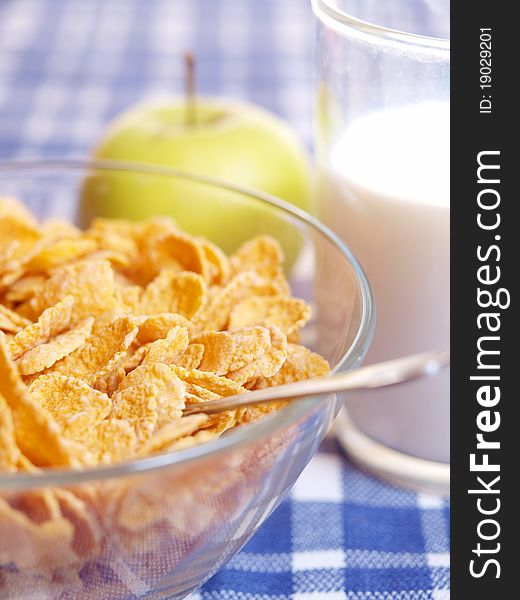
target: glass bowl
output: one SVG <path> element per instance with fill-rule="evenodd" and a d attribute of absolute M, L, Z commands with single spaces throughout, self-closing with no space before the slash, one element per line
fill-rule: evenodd
<path fill-rule="evenodd" d="M 40 474 L 0 475 L 0 597 L 5 598 L 73 598 L 77 599 L 183 598 L 196 589 L 238 551 L 287 494 L 315 452 L 341 405 L 340 397 L 306 398 L 254 423 L 233 430 L 221 438 L 190 449 L 114 465 L 83 470 L 48 470 Z M 336 371 L 356 368 L 368 348 L 374 323 L 371 293 L 362 270 L 343 243 L 312 217 L 278 199 L 232 185 L 164 168 L 127 163 L 48 160 L 1 161 L 0 166 L 0 194 L 21 198 L 41 218 L 67 218 L 85 223 L 91 206 L 104 215 L 138 219 L 148 215 L 168 214 L 191 233 L 202 234 L 231 251 L 248 238 L 260 234 L 274 235 L 283 246 L 287 257 L 287 273 L 294 295 L 304 298 L 314 309 L 313 319 L 302 333 L 302 342 L 324 356 Z M 53 515 L 44 499 L 48 490 L 65 499 L 60 503 L 62 516 Z M 12 523 L 12 507 L 23 512 L 23 523 Z M 112 195 L 128 199 L 115 210 Z"/>

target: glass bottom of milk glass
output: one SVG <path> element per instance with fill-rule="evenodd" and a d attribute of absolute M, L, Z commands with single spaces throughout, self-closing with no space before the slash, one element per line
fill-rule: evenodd
<path fill-rule="evenodd" d="M 448 496 L 450 491 L 450 468 L 449 464 L 424 459 L 403 453 L 378 442 L 361 431 L 352 420 L 347 410 L 344 406 L 336 420 L 334 427 L 334 432 L 341 446 L 354 463 L 363 469 L 392 484 L 419 492 Z"/>

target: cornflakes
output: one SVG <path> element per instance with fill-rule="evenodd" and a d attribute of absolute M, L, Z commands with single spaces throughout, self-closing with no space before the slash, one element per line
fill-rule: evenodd
<path fill-rule="evenodd" d="M 3 335 L 0 331 L 0 394 L 5 400 L 11 410 L 17 445 L 25 456 L 36 465 L 41 466 L 70 465 L 78 465 L 82 448 L 63 438 L 59 426 L 49 413 L 34 400 L 28 392 L 26 387 L 11 356 Z"/>
<path fill-rule="evenodd" d="M 65 221 L 49 221 L 40 225 L 20 202 L 0 199 L 0 472 L 32 476 L 52 467 L 77 469 L 148 457 L 152 454 L 181 451 L 215 439 L 232 429 L 284 407 L 286 401 L 212 414 L 185 415 L 184 408 L 255 389 L 328 374 L 327 361 L 294 342 L 311 316 L 306 302 L 292 297 L 283 269 L 283 253 L 277 241 L 265 235 L 248 241 L 229 257 L 210 241 L 182 232 L 170 218 L 156 218 L 137 223 L 121 220 L 96 219 L 86 232 Z M 205 499 L 182 496 L 191 483 L 177 490 L 137 476 L 60 488 L 26 490 L 0 497 L 0 585 L 14 586 L 19 597 L 95 597 L 100 589 L 107 598 L 149 591 L 138 575 L 154 552 L 141 554 L 133 564 L 116 559 L 121 549 L 143 550 L 161 527 L 161 536 L 193 540 L 222 518 L 221 505 L 209 503 L 200 511 Z M 209 490 L 232 488 L 238 481 L 257 476 L 252 469 L 259 455 L 256 447 L 254 460 L 241 457 L 230 476 L 187 469 L 183 476 L 202 482 Z M 162 503 L 162 521 L 158 522 L 157 502 Z M 189 520 L 177 514 L 188 506 Z M 110 567 L 105 567 L 102 556 L 110 556 Z M 156 552 L 152 564 L 162 568 Z M 150 477 L 164 478 L 159 470 Z"/>
<path fill-rule="evenodd" d="M 204 281 L 199 274 L 188 272 L 180 272 L 165 268 L 145 289 L 141 303 L 141 314 L 150 315 L 161 313 L 177 313 L 190 320 L 201 307 L 205 299 L 206 290 Z"/>
<path fill-rule="evenodd" d="M 49 221 L 40 225 L 21 203 L 8 199 L 0 201 L 0 470 L 12 472 L 18 470 L 33 471 L 44 467 L 107 464 L 164 451 L 185 448 L 208 440 L 283 405 L 229 411 L 214 415 L 182 416 L 185 407 L 258 388 L 325 374 L 329 368 L 325 360 L 293 342 L 310 318 L 310 307 L 302 300 L 292 297 L 283 270 L 283 253 L 278 242 L 268 236 L 255 237 L 229 256 L 208 240 L 183 233 L 171 219 L 160 217 L 137 223 L 121 220 L 95 219 L 88 230 L 82 231 L 66 221 Z M 82 548 L 76 536 L 71 543 L 77 555 L 84 555 L 97 537 L 80 500 L 66 494 L 57 498 L 31 496 L 31 506 L 51 507 L 40 520 L 58 523 L 63 515 L 91 540 Z M 28 515 L 28 503 L 21 512 Z"/>
<path fill-rule="evenodd" d="M 88 317 L 72 329 L 58 335 L 48 342 L 35 346 L 27 351 L 15 360 L 22 375 L 31 375 L 38 373 L 51 367 L 57 362 L 70 354 L 83 345 L 91 332 L 94 321 L 94 317 Z"/>
<path fill-rule="evenodd" d="M 20 458 L 20 451 L 16 443 L 14 425 L 11 412 L 7 404 L 2 395 L 0 395 L 0 471 L 9 472 L 16 471 L 18 462 Z"/>
<path fill-rule="evenodd" d="M 109 396 L 96 390 L 83 381 L 70 376 L 55 374 L 41 376 L 31 384 L 28 391 L 32 398 L 36 402 L 51 415 L 60 428 L 64 437 L 79 442 L 83 441 L 85 435 L 89 435 L 89 429 L 99 424 L 110 413 L 112 405 Z"/>
<path fill-rule="evenodd" d="M 90 316 L 96 316 L 106 311 L 117 307 L 114 274 L 111 264 L 105 260 L 83 261 L 57 269 L 49 278 L 35 296 L 29 302 L 27 309 L 29 315 L 37 317 L 47 308 L 53 306 L 68 295 L 72 295 L 75 301 L 74 306 L 74 320 L 78 321 Z"/>
<path fill-rule="evenodd" d="M 44 311 L 40 316 L 37 322 L 30 325 L 18 333 L 10 343 L 9 348 L 12 357 L 16 360 L 26 352 L 39 345 L 45 343 L 62 331 L 67 328 L 70 323 L 74 301 L 73 296 L 67 296 L 60 302 Z"/>
<path fill-rule="evenodd" d="M 0 330 L 1 330 L 7 333 L 16 333 L 28 326 L 31 322 L 8 308 L 0 304 Z"/>
<path fill-rule="evenodd" d="M 93 330 L 84 345 L 54 365 L 55 370 L 63 374 L 71 375 L 92 383 L 107 374 L 113 369 L 126 357 L 128 349 L 136 337 L 138 329 L 134 318 L 128 315 L 122 315 L 101 325 L 98 330 Z"/>
<path fill-rule="evenodd" d="M 183 327 L 173 327 L 168 333 L 165 338 L 156 340 L 149 345 L 148 350 L 143 359 L 142 364 L 156 363 L 171 364 L 175 364 L 188 348 L 189 342 L 188 330 Z"/>
<path fill-rule="evenodd" d="M 244 300 L 235 306 L 230 314 L 229 323 L 229 328 L 237 328 L 260 323 L 270 323 L 279 327 L 289 337 L 305 325 L 310 318 L 310 308 L 303 300 L 284 296 L 253 296 Z"/>

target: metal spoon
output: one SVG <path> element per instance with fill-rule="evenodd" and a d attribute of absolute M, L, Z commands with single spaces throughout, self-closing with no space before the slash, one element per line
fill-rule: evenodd
<path fill-rule="evenodd" d="M 263 389 L 191 405 L 183 410 L 183 416 L 201 413 L 212 414 L 243 407 L 257 405 L 279 400 L 291 400 L 304 397 L 325 395 L 340 391 L 369 389 L 389 386 L 409 381 L 421 377 L 434 375 L 450 364 L 450 352 L 446 351 L 432 351 L 374 364 L 351 371 L 338 373 L 328 377 L 301 381 Z"/>

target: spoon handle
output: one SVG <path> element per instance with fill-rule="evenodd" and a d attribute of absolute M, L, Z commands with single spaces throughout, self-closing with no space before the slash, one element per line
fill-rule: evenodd
<path fill-rule="evenodd" d="M 294 399 L 310 396 L 320 396 L 342 391 L 370 389 L 389 386 L 412 380 L 424 376 L 432 376 L 448 365 L 450 360 L 450 351 L 432 351 L 374 364 L 351 371 L 336 374 L 328 377 L 310 380 L 306 380 L 258 390 L 191 405 L 183 410 L 183 416 L 201 413 L 212 414 L 248 406 L 252 406 L 282 400 Z"/>

